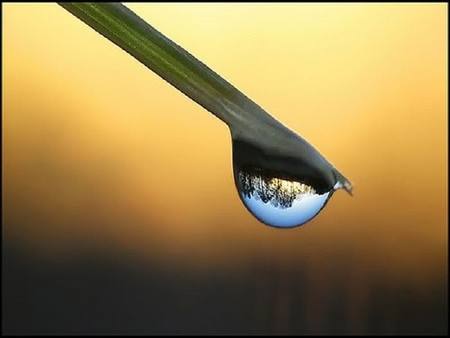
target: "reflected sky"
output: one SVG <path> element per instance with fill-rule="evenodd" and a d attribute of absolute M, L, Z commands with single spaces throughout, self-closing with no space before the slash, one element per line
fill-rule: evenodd
<path fill-rule="evenodd" d="M 250 197 L 242 195 L 243 202 L 254 215 L 263 222 L 272 226 L 286 228 L 299 226 L 304 224 L 316 216 L 326 203 L 330 193 L 324 193 L 323 195 L 313 194 L 302 196 L 302 198 L 294 200 L 291 206 L 285 208 L 269 203 L 264 203 L 255 193 Z"/>
<path fill-rule="evenodd" d="M 264 223 L 274 227 L 287 228 L 299 226 L 304 224 L 316 216 L 324 207 L 334 190 L 320 194 L 313 187 L 299 181 L 279 178 L 267 173 L 260 168 L 244 170 L 238 170 L 236 180 L 238 192 L 243 203 L 253 215 Z"/>

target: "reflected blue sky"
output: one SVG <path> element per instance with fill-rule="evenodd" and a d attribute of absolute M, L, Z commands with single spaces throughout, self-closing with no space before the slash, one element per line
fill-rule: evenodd
<path fill-rule="evenodd" d="M 304 224 L 316 216 L 324 206 L 329 198 L 331 191 L 322 195 L 314 194 L 306 194 L 297 199 L 293 202 L 292 207 L 284 208 L 270 204 L 272 203 L 264 203 L 261 199 L 257 198 L 257 194 L 252 194 L 251 197 L 247 197 L 242 194 L 240 195 L 244 203 L 253 215 L 266 224 L 276 227 L 286 228 L 299 226 Z"/>

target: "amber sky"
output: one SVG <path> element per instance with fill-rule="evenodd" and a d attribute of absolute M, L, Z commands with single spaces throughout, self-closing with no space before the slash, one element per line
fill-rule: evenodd
<path fill-rule="evenodd" d="M 299 260 L 327 267 L 345 258 L 396 279 L 428 283 L 446 275 L 448 207 L 447 148 L 447 37 L 447 4 L 128 4 L 138 15 L 204 62 L 286 125 L 302 135 L 355 184 L 354 198 L 339 190 L 322 213 L 306 226 L 290 230 L 278 230 L 262 225 L 248 213 L 236 194 L 232 174 L 230 137 L 227 126 L 56 4 L 43 4 L 3 4 L 2 110 L 3 114 L 3 232 L 9 240 L 37 253 L 67 257 L 91 246 L 139 256 L 165 264 L 189 264 L 203 268 L 244 266 L 253 260 L 281 259 L 296 265 Z"/>

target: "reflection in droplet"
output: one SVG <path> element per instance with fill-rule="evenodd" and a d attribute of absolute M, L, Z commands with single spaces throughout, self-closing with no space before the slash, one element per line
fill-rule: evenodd
<path fill-rule="evenodd" d="M 299 226 L 307 222 L 317 215 L 325 205 L 334 190 L 320 194 L 316 192 L 314 188 L 304 183 L 267 176 L 261 169 L 255 168 L 256 169 L 245 171 L 239 171 L 237 180 L 240 196 L 243 202 L 251 213 L 257 218 L 264 223 L 276 227 L 292 227 Z"/>
<path fill-rule="evenodd" d="M 283 158 L 277 154 L 267 152 L 247 142 L 234 140 L 233 147 L 234 172 L 236 187 L 242 201 L 248 210 L 260 221 L 270 226 L 282 228 L 289 228 L 302 225 L 309 221 L 319 214 L 335 191 L 343 186 L 335 177 L 323 175 L 321 171 L 303 162 Z"/>

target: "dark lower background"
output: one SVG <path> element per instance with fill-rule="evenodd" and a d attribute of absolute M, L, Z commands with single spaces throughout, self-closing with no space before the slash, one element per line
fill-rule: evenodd
<path fill-rule="evenodd" d="M 448 306 L 447 297 L 447 281 L 442 281 L 441 285 L 420 294 L 405 286 L 397 287 L 382 280 L 371 280 L 368 284 L 366 275 L 358 285 L 358 277 L 344 266 L 338 267 L 317 283 L 312 283 L 301 264 L 296 267 L 274 263 L 255 264 L 234 274 L 219 269 L 206 274 L 161 267 L 127 258 L 93 252 L 61 262 L 24 252 L 4 240 L 2 264 L 2 334 L 358 334 L 446 334 Z"/>

